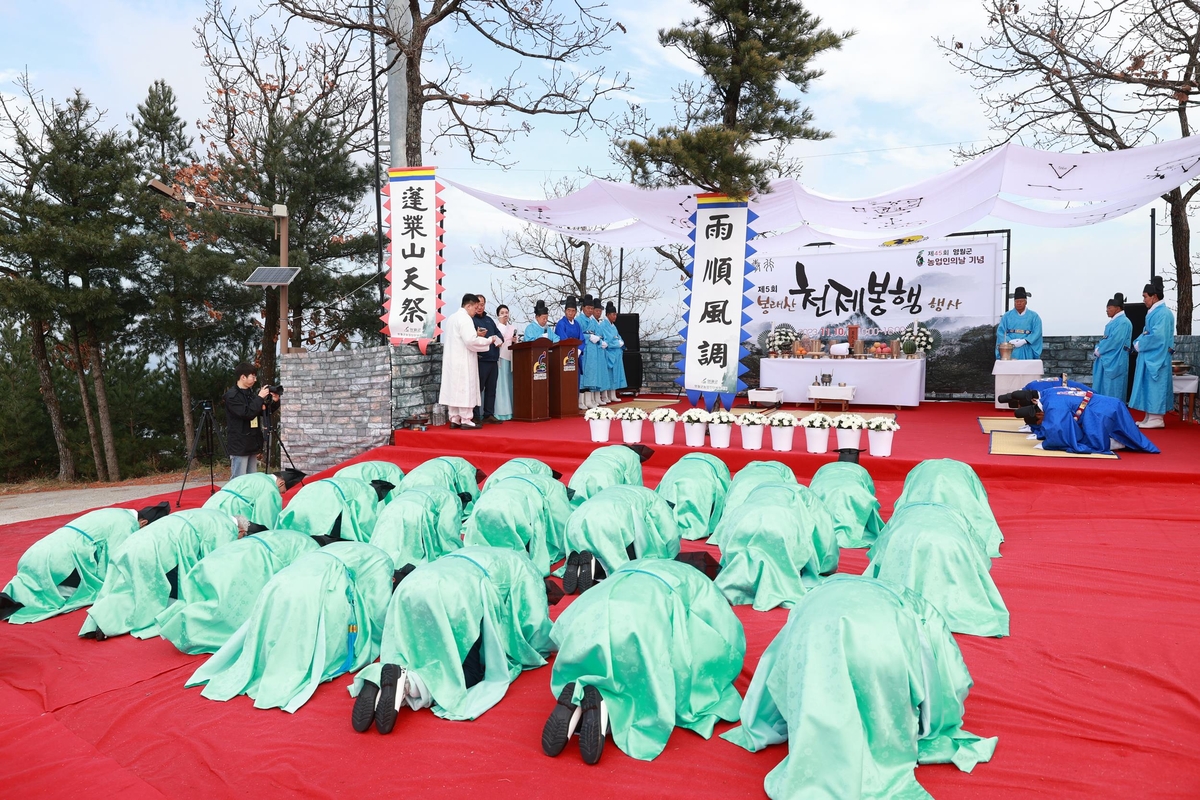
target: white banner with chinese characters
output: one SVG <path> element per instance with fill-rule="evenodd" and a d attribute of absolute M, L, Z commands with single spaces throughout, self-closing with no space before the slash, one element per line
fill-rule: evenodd
<path fill-rule="evenodd" d="M 699 194 L 697 198 L 697 210 L 693 217 L 690 277 L 685 285 L 690 291 L 684 316 L 681 381 L 693 404 L 702 401 L 709 409 L 720 398 L 725 408 L 731 408 L 733 396 L 745 387 L 739 378 L 747 370 L 740 361 L 748 353 L 743 347 L 743 323 L 749 320 L 743 309 L 750 303 L 744 292 L 750 285 L 746 278 L 748 266 L 746 259 L 753 251 L 746 242 L 754 233 L 747 226 L 754 218 L 745 201 L 738 202 L 719 194 Z"/>
<path fill-rule="evenodd" d="M 390 240 L 388 262 L 389 286 L 382 319 L 385 324 L 383 330 L 393 345 L 416 341 L 422 352 L 440 332 L 441 312 L 441 286 L 443 257 L 442 202 L 434 167 L 390 168 L 386 202 L 388 235 Z"/>

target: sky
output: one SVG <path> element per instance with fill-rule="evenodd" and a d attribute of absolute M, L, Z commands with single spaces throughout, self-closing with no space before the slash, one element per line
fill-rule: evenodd
<path fill-rule="evenodd" d="M 834 133 L 832 140 L 795 143 L 788 154 L 803 159 L 802 183 L 818 192 L 841 197 L 869 196 L 933 176 L 956 165 L 952 150 L 961 143 L 983 143 L 993 136 L 971 83 L 935 48 L 934 37 L 971 41 L 982 36 L 987 18 L 974 0 L 855 0 L 810 0 L 804 5 L 836 31 L 857 30 L 841 50 L 822 54 L 813 64 L 826 72 L 802 98 L 814 114 L 814 125 Z M 204 72 L 193 29 L 205 6 L 202 0 L 0 0 L 0 92 L 13 92 L 13 78 L 24 70 L 49 97 L 62 98 L 78 88 L 108 113 L 110 124 L 124 126 L 153 81 L 162 77 L 174 88 L 191 134 L 204 112 Z M 1103 331 L 1105 301 L 1117 291 L 1138 298 L 1149 273 L 1151 231 L 1148 207 L 1116 220 L 1076 229 L 1041 229 L 988 218 L 967 230 L 1012 228 L 1011 286 L 1025 285 L 1049 335 L 1088 335 Z M 532 199 L 544 197 L 544 183 L 566 177 L 586 182 L 585 169 L 601 175 L 613 172 L 607 138 L 597 131 L 583 138 L 566 138 L 558 124 L 534 118 L 532 132 L 510 146 L 511 170 L 472 163 L 466 153 L 447 148 L 426 155 L 425 161 L 450 178 L 489 191 Z M 694 67 L 676 53 L 660 48 L 656 33 L 694 15 L 694 7 L 682 0 L 613 0 L 608 12 L 628 30 L 611 38 L 611 51 L 593 62 L 630 74 L 631 92 L 607 110 L 619 113 L 625 101 L 643 104 L 657 122 L 670 122 L 672 87 L 697 76 Z M 448 207 L 445 294 L 452 299 L 467 291 L 489 292 L 496 274 L 476 261 L 474 247 L 497 244 L 516 221 L 451 188 L 444 195 Z M 470 66 L 465 91 L 479 90 L 515 65 L 461 32 L 448 36 Z M 656 282 L 664 289 L 660 307 L 643 310 L 649 317 L 677 315 L 683 294 L 677 274 L 665 270 Z M 1157 271 L 1172 271 L 1165 205 L 1158 201 Z M 241 0 L 239 8 L 252 9 L 256 0 Z M 537 64 L 521 66 L 536 75 Z"/>

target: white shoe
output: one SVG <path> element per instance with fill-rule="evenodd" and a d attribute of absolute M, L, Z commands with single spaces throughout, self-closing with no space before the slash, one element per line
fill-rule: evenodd
<path fill-rule="evenodd" d="M 1144 420 L 1136 424 L 1143 429 L 1158 429 L 1165 428 L 1165 422 L 1162 415 L 1154 414 L 1148 414 Z"/>

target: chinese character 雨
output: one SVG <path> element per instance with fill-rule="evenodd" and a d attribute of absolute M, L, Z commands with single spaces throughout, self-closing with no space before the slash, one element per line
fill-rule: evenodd
<path fill-rule="evenodd" d="M 727 214 L 714 214 L 705 228 L 705 239 L 714 239 L 729 240 L 733 232 L 733 224 L 727 221 L 730 215 Z"/>

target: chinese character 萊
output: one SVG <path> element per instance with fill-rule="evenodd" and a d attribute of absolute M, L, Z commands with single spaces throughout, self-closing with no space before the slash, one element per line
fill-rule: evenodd
<path fill-rule="evenodd" d="M 419 238 L 424 238 L 426 234 L 423 229 L 424 218 L 420 215 L 405 215 L 402 217 L 403 227 L 401 235 L 408 235 L 412 239 Z"/>

